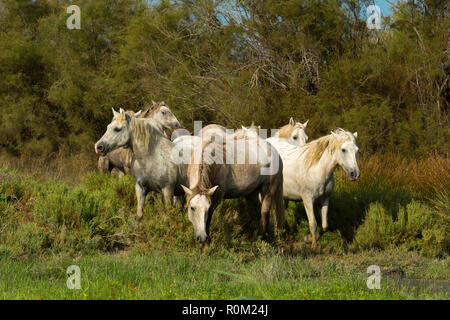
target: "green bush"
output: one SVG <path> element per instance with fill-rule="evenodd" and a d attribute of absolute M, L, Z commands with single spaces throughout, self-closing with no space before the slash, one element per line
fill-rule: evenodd
<path fill-rule="evenodd" d="M 119 178 L 99 173 L 90 173 L 84 176 L 78 186 L 70 186 L 64 182 L 49 180 L 44 182 L 22 177 L 14 173 L 9 173 L 7 178 L 0 180 L 0 240 L 3 250 L 19 256 L 64 252 L 70 253 L 120 250 L 129 247 L 135 247 L 147 250 L 153 247 L 166 248 L 182 252 L 199 249 L 193 238 L 193 229 L 184 208 L 173 208 L 162 203 L 160 197 L 153 198 L 149 195 L 141 225 L 137 226 L 134 184 L 134 179 L 129 176 Z M 324 234 L 319 243 L 329 250 L 344 250 L 349 245 L 356 250 L 385 249 L 391 246 L 400 246 L 434 256 L 444 255 L 448 251 L 449 245 L 445 219 L 446 215 L 428 205 L 413 199 L 406 192 L 368 184 L 354 185 L 350 190 L 345 181 L 337 180 L 336 189 L 330 201 L 329 220 L 330 231 Z M 228 255 L 229 252 L 244 251 L 258 254 L 263 246 L 276 248 L 280 246 L 287 248 L 293 243 L 302 242 L 303 236 L 309 232 L 308 224 L 302 203 L 291 202 L 286 212 L 287 227 L 281 239 L 274 238 L 271 231 L 261 243 L 258 233 L 260 214 L 254 203 L 241 199 L 222 201 L 214 214 L 211 225 L 211 234 L 213 238 L 209 249 Z M 320 226 L 320 215 L 317 210 L 317 219 Z"/>
<path fill-rule="evenodd" d="M 354 242 L 357 247 L 361 249 L 378 248 L 385 249 L 391 246 L 403 245 L 410 249 L 414 249 L 419 250 L 427 254 L 438 255 L 442 255 L 448 252 L 449 247 L 449 243 L 446 224 L 443 224 L 438 214 L 428 206 L 416 201 L 412 201 L 404 207 L 400 207 L 395 218 L 389 213 L 381 203 L 374 203 L 370 205 L 363 223 L 358 229 L 355 236 Z"/>

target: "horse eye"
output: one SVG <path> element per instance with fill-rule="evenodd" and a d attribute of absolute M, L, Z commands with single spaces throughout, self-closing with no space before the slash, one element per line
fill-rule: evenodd
<path fill-rule="evenodd" d="M 293 139 L 296 140 L 297 140 L 297 136 L 294 136 Z"/>
<path fill-rule="evenodd" d="M 167 113 L 164 111 L 162 111 L 162 115 L 165 115 Z"/>
<path fill-rule="evenodd" d="M 123 129 L 118 127 L 117 127 L 113 130 L 116 132 L 119 132 Z"/>
<path fill-rule="evenodd" d="M 195 207 L 192 206 L 190 207 L 191 211 L 195 211 Z"/>
<path fill-rule="evenodd" d="M 342 149 L 342 152 L 345 153 L 346 151 L 346 149 Z"/>

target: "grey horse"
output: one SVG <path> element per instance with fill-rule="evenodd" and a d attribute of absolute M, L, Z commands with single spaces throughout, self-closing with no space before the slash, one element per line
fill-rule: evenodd
<path fill-rule="evenodd" d="M 122 147 L 108 153 L 104 156 L 100 156 L 98 162 L 98 167 L 101 172 L 114 174 L 118 176 L 122 176 L 125 174 L 130 174 L 131 163 L 133 158 L 133 152 L 128 148 Z M 143 119 L 147 118 L 156 120 L 157 122 L 161 123 L 163 130 L 168 129 L 175 129 L 181 127 L 179 122 L 170 109 L 164 102 L 157 103 L 152 100 L 152 106 L 144 112 L 140 111 L 136 113 L 132 111 L 126 111 L 125 113 L 131 116 Z"/>
<path fill-rule="evenodd" d="M 209 127 L 212 129 L 203 131 L 201 143 L 196 144 L 188 169 L 189 187 L 182 185 L 187 197 L 188 218 L 193 224 L 196 242 L 205 242 L 209 237 L 209 226 L 213 212 L 222 199 L 255 196 L 260 199 L 261 218 L 260 233 L 263 234 L 267 231 L 268 217 L 272 205 L 275 209 L 276 219 L 276 226 L 281 227 L 284 221 L 283 180 L 283 164 L 277 151 L 267 142 L 261 138 L 251 130 L 240 130 L 233 134 L 224 134 L 220 127 Z M 214 136 L 208 136 L 207 131 L 215 132 Z"/>
<path fill-rule="evenodd" d="M 139 119 L 131 116 L 121 109 L 118 113 L 113 109 L 113 119 L 102 138 L 95 145 L 95 151 L 99 154 L 104 155 L 121 147 L 128 146 L 133 153 L 133 157 L 130 169 L 130 174 L 135 177 L 136 181 L 135 187 L 138 205 L 137 208 L 137 218 L 139 222 L 143 214 L 145 199 L 148 193 L 152 191 L 163 194 L 164 202 L 173 204 L 174 200 L 174 196 L 182 196 L 184 194 L 181 184 L 187 184 L 187 165 L 173 161 L 172 155 L 175 145 L 163 134 L 163 125 L 159 122 L 153 119 Z"/>

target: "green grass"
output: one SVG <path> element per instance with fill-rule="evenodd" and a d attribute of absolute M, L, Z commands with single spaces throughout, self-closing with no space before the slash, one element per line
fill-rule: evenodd
<path fill-rule="evenodd" d="M 286 213 L 287 223 L 281 237 L 275 237 L 271 230 L 263 239 L 257 235 L 260 216 L 253 205 L 242 200 L 229 200 L 222 203 L 214 215 L 211 228 L 212 242 L 205 248 L 194 242 L 192 226 L 183 210 L 165 206 L 158 198 L 147 202 L 142 224 L 137 228 L 135 221 L 136 209 L 133 178 L 126 177 L 122 179 L 97 173 L 89 173 L 83 176 L 80 183 L 70 185 L 64 181 L 42 180 L 1 167 L 0 176 L 0 298 L 7 299 L 221 299 L 256 297 L 267 299 L 448 299 L 447 291 L 421 287 L 416 290 L 382 280 L 381 290 L 370 290 L 366 287 L 367 267 L 374 264 L 380 266 L 383 274 L 400 267 L 408 278 L 449 281 L 449 258 L 448 199 L 440 196 L 434 201 L 428 201 L 413 192 L 376 183 L 349 184 L 338 175 L 336 188 L 330 203 L 330 230 L 319 240 L 319 251 L 314 251 L 301 240 L 309 232 L 307 218 L 301 203 L 290 203 Z M 67 267 L 72 264 L 80 266 L 82 274 L 82 290 L 66 289 Z"/>
<path fill-rule="evenodd" d="M 0 299 L 189 299 L 232 299 L 236 298 L 289 299 L 448 299 L 448 293 L 442 291 L 438 292 L 425 288 L 413 290 L 405 286 L 397 286 L 382 279 L 380 290 L 369 290 L 366 285 L 366 265 L 345 263 L 333 257 L 325 261 L 285 255 L 279 253 L 263 254 L 257 257 L 250 257 L 234 254 L 226 256 L 201 252 L 189 253 L 153 251 L 147 252 L 137 251 L 119 254 L 84 255 L 79 257 L 58 256 L 25 260 L 9 259 L 3 256 L 0 260 Z M 81 290 L 71 290 L 66 287 L 67 277 L 66 268 L 73 264 L 81 268 Z M 424 266 L 436 265 L 430 261 L 423 261 Z M 450 267 L 447 259 L 440 268 Z M 429 276 L 437 271 L 428 269 Z"/>

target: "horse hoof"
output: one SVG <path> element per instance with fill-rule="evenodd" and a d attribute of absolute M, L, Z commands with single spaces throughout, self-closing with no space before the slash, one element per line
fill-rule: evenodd
<path fill-rule="evenodd" d="M 135 229 L 138 229 L 141 225 L 142 217 L 137 217 L 134 224 Z"/>
<path fill-rule="evenodd" d="M 312 243 L 312 240 L 313 238 L 311 234 L 308 234 L 308 235 L 304 237 L 304 241 L 307 243 Z M 316 234 L 316 241 L 318 241 L 320 237 L 320 235 L 318 234 Z"/>

